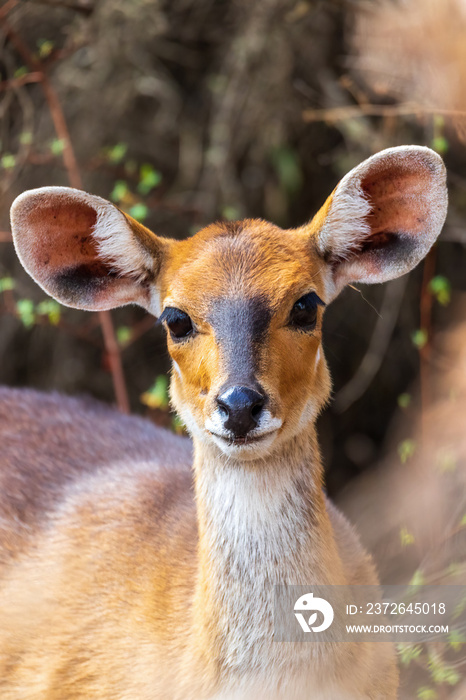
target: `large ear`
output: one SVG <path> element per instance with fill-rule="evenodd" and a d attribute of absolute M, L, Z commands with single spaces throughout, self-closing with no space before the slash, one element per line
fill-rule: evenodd
<path fill-rule="evenodd" d="M 446 171 L 442 159 L 431 149 L 415 146 L 403 146 L 379 152 L 349 172 L 341 181 L 309 226 L 317 251 L 328 265 L 328 294 L 331 299 L 349 282 L 375 283 L 395 278 L 411 270 L 427 253 L 440 233 L 447 211 Z"/>
<path fill-rule="evenodd" d="M 28 191 L 17 197 L 11 208 L 11 225 L 14 242 L 18 256 L 26 270 L 45 291 L 65 305 L 88 310 L 104 310 L 134 302 L 159 315 L 157 278 L 170 241 L 158 237 L 106 200 L 75 189 L 63 187 L 45 187 Z"/>

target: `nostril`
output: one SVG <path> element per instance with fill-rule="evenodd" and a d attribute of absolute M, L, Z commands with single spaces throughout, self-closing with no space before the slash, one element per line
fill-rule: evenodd
<path fill-rule="evenodd" d="M 229 416 L 229 412 L 227 406 L 219 399 L 217 399 L 218 408 L 220 413 L 221 417 L 226 420 Z"/>
<path fill-rule="evenodd" d="M 251 410 L 251 414 L 253 418 L 257 421 L 262 411 L 264 405 L 264 401 L 262 400 L 261 400 L 254 405 Z"/>

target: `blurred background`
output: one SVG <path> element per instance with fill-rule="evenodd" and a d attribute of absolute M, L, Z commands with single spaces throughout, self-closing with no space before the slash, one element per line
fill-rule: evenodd
<path fill-rule="evenodd" d="M 466 370 L 466 227 L 466 2 L 462 0 L 260 0 L 9 0 L 0 6 L 0 383 L 92 395 L 180 432 L 184 428 L 169 411 L 167 390 L 169 363 L 162 330 L 141 310 L 129 307 L 99 316 L 63 308 L 46 296 L 21 269 L 14 252 L 9 229 L 9 206 L 24 189 L 47 185 L 78 186 L 111 200 L 160 235 L 185 238 L 213 220 L 260 216 L 287 228 L 304 223 L 317 211 L 340 178 L 352 167 L 381 148 L 412 143 L 431 146 L 445 158 L 449 175 L 450 209 L 444 232 L 423 265 L 406 277 L 383 286 L 348 288 L 326 313 L 324 345 L 334 382 L 334 400 L 319 423 L 328 490 L 347 512 L 377 560 L 383 581 L 454 582 L 465 572 L 466 530 L 465 464 Z M 466 698 L 464 638 L 459 630 L 447 648 L 429 645 L 399 649 L 403 670 L 403 698 Z"/>

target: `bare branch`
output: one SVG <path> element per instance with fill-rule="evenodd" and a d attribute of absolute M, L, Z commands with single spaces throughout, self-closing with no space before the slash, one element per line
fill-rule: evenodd
<path fill-rule="evenodd" d="M 383 105 L 365 104 L 341 106 L 330 108 L 303 110 L 302 117 L 305 122 L 335 122 L 359 117 L 376 116 L 386 117 L 393 116 L 407 116 L 440 115 L 452 117 L 459 117 L 466 118 L 466 112 L 464 111 L 443 109 L 439 107 L 437 108 L 428 108 L 422 105 L 414 103 L 405 103 L 394 105 Z"/>
<path fill-rule="evenodd" d="M 391 337 L 395 327 L 407 283 L 408 276 L 406 275 L 387 284 L 379 316 L 375 325 L 370 343 L 358 369 L 349 382 L 340 389 L 335 398 L 334 404 L 337 411 L 343 413 L 357 400 L 365 393 L 380 367 L 386 352 Z"/>
<path fill-rule="evenodd" d="M 59 98 L 48 77 L 40 60 L 33 55 L 21 38 L 5 19 L 5 13 L 0 13 L 0 25 L 25 62 L 31 72 L 41 74 L 40 83 L 44 92 L 57 136 L 63 144 L 63 159 L 70 185 L 78 189 L 82 189 L 82 182 L 79 169 L 72 145 L 65 117 Z M 109 360 L 115 393 L 119 409 L 125 413 L 129 413 L 129 400 L 122 366 L 120 350 L 116 338 L 110 311 L 101 311 L 99 315 L 106 350 Z"/>

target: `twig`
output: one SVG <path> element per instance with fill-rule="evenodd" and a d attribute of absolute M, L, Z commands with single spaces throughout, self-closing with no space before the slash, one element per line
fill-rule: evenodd
<path fill-rule="evenodd" d="M 12 242 L 12 237 L 10 232 L 6 231 L 0 231 L 0 242 Z"/>
<path fill-rule="evenodd" d="M 54 7 L 61 7 L 76 11 L 82 13 L 87 16 L 91 14 L 95 8 L 95 4 L 94 0 L 31 0 L 37 4 L 43 4 L 48 5 Z"/>
<path fill-rule="evenodd" d="M 331 108 L 303 110 L 302 117 L 305 122 L 315 122 L 324 121 L 331 122 L 340 121 L 348 119 L 369 116 L 394 116 L 440 115 L 454 117 L 461 117 L 466 118 L 466 112 L 457 110 L 450 110 L 439 108 L 430 108 L 414 103 L 407 103 L 396 105 L 378 105 L 370 104 L 350 105 Z"/>
<path fill-rule="evenodd" d="M 1 19 L 7 16 L 12 9 L 19 3 L 19 0 L 8 0 L 2 8 L 0 8 L 0 19 Z"/>
<path fill-rule="evenodd" d="M 60 318 L 59 322 L 55 325 L 58 328 L 67 332 L 66 333 L 86 342 L 102 350 L 102 342 L 100 342 L 82 329 L 81 327 L 76 327 L 68 324 Z M 16 318 L 20 318 L 17 308 L 16 301 L 12 290 L 8 289 L 2 292 L 4 310 L 10 315 Z M 35 321 L 35 325 L 49 326 L 50 322 L 43 316 L 36 316 Z"/>
<path fill-rule="evenodd" d="M 131 335 L 129 339 L 121 345 L 124 350 L 138 340 L 146 333 L 150 330 L 154 328 L 156 322 L 154 318 L 150 316 L 144 316 L 137 324 L 132 327 L 131 331 Z"/>
<path fill-rule="evenodd" d="M 5 19 L 5 13 L 1 13 L 0 18 L 0 24 L 8 37 L 31 71 L 41 75 L 40 83 L 44 92 L 56 133 L 63 145 L 63 161 L 67 172 L 70 185 L 78 189 L 82 189 L 82 182 L 79 169 L 72 145 L 65 117 L 57 94 L 44 70 L 40 60 L 34 57 L 26 45 Z M 115 335 L 112 318 L 109 311 L 101 311 L 99 314 L 105 346 L 109 361 L 117 403 L 120 410 L 125 413 L 129 413 L 129 400 L 122 366 L 120 350 Z"/>
<path fill-rule="evenodd" d="M 336 395 L 334 404 L 337 412 L 342 413 L 348 409 L 352 404 L 364 394 L 381 365 L 384 357 L 397 320 L 407 282 L 408 276 L 404 276 L 391 282 L 386 288 L 380 312 L 372 334 L 371 341 L 358 369 L 351 379 L 340 390 Z"/>
<path fill-rule="evenodd" d="M 423 437 L 425 434 L 425 423 L 427 412 L 432 400 L 431 388 L 430 364 L 432 348 L 432 315 L 433 297 L 429 289 L 430 283 L 435 273 L 437 255 L 436 246 L 434 246 L 425 258 L 423 268 L 423 277 L 421 290 L 420 309 L 420 327 L 426 334 L 426 343 L 419 349 L 420 359 L 420 381 L 421 403 L 421 422 Z"/>
<path fill-rule="evenodd" d="M 59 99 L 44 70 L 40 60 L 36 58 L 18 35 L 4 18 L 0 16 L 0 22 L 6 34 L 31 71 L 41 74 L 40 83 L 44 92 L 57 136 L 63 142 L 63 159 L 71 186 L 82 190 L 82 183 L 80 173 L 71 143 L 66 121 Z"/>
<path fill-rule="evenodd" d="M 30 72 L 20 77 L 2 81 L 0 83 L 0 90 L 4 90 L 13 88 L 17 88 L 27 84 L 41 82 L 43 79 L 43 75 L 39 72 Z"/>
<path fill-rule="evenodd" d="M 116 337 L 111 315 L 108 311 L 101 311 L 99 314 L 104 340 L 112 373 L 115 393 L 118 405 L 121 411 L 129 414 L 130 410 L 129 402 L 121 359 L 120 351 Z"/>

